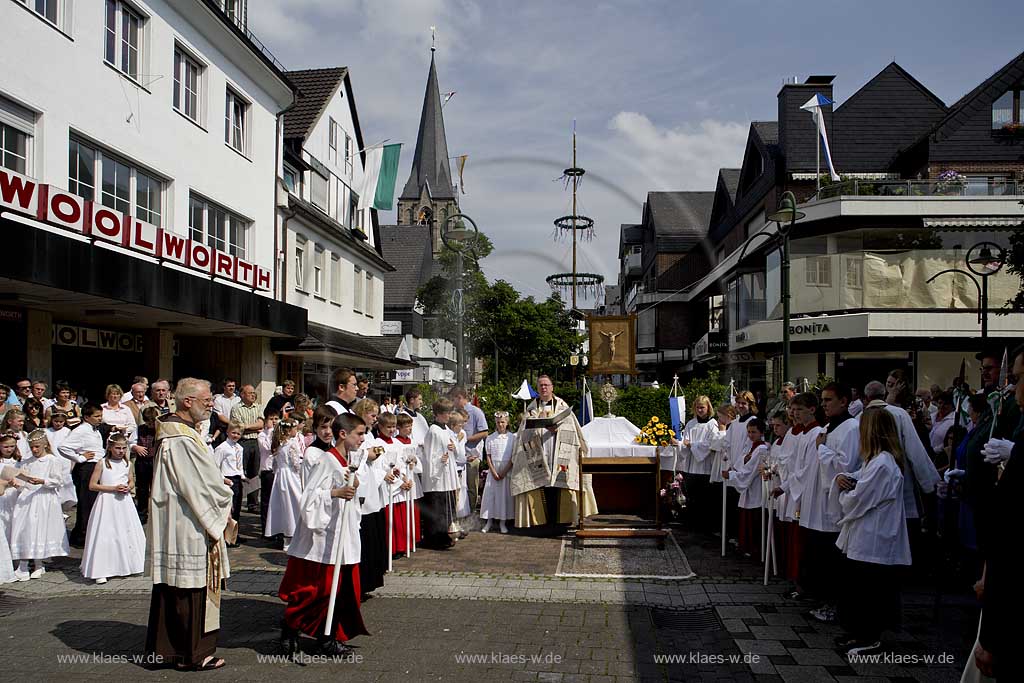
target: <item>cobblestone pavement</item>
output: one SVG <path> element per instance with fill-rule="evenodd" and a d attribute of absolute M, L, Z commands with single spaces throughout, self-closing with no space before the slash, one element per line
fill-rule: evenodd
<path fill-rule="evenodd" d="M 359 661 L 294 663 L 266 660 L 276 653 L 276 630 L 282 607 L 276 596 L 286 557 L 269 542 L 249 537 L 241 548 L 231 551 L 232 573 L 223 609 L 222 653 L 232 666 L 206 676 L 220 680 L 313 679 L 337 673 L 347 681 L 452 680 L 624 681 L 628 680 L 819 681 L 843 680 L 956 681 L 972 642 L 978 612 L 971 597 L 912 587 L 904 592 L 903 630 L 886 636 L 886 657 L 874 664 L 852 664 L 831 647 L 838 628 L 818 623 L 805 614 L 807 607 L 785 599 L 790 584 L 775 579 L 761 586 L 759 563 L 733 555 L 722 559 L 717 540 L 678 532 L 677 538 L 697 576 L 691 580 L 663 581 L 555 577 L 560 540 L 527 536 L 473 533 L 451 551 L 420 551 L 412 558 L 397 561 L 385 584 L 363 608 L 372 636 L 355 639 Z M 5 651 L 5 672 L 45 678 L 176 678 L 180 673 L 133 663 L 142 650 L 151 581 L 145 576 L 114 579 L 102 587 L 81 579 L 75 558 L 58 558 L 41 579 L 0 586 L 0 630 L 14 645 Z M 672 664 L 662 656 L 678 657 Z"/>

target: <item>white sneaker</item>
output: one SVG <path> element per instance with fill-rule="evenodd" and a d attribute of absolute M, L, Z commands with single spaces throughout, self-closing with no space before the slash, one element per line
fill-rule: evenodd
<path fill-rule="evenodd" d="M 508 529 L 505 522 L 501 521 L 499 526 L 501 534 L 506 534 L 508 533 Z"/>
<path fill-rule="evenodd" d="M 98 585 L 102 585 L 107 583 L 109 579 L 105 578 L 99 578 L 94 581 Z"/>
<path fill-rule="evenodd" d="M 481 533 L 489 533 L 492 525 L 492 521 L 488 520 L 486 524 L 481 528 Z"/>
<path fill-rule="evenodd" d="M 857 642 L 848 649 L 846 653 L 848 657 L 853 656 L 872 654 L 880 650 L 881 648 L 881 641 L 876 641 L 872 643 L 864 641 Z"/>
<path fill-rule="evenodd" d="M 24 581 L 28 581 L 32 577 L 28 572 L 24 572 L 14 571 L 15 580 L 20 582 Z"/>
<path fill-rule="evenodd" d="M 30 578 L 35 579 L 39 578 L 46 573 L 45 567 L 40 566 L 30 574 Z"/>

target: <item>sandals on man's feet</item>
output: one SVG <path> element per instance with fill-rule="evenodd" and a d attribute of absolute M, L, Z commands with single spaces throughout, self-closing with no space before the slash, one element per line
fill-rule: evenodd
<path fill-rule="evenodd" d="M 213 656 L 210 656 L 201 663 L 192 665 L 184 666 L 179 664 L 176 668 L 180 671 L 194 671 L 198 672 L 205 671 L 210 671 L 222 668 L 225 666 L 225 660 L 221 658 Z"/>

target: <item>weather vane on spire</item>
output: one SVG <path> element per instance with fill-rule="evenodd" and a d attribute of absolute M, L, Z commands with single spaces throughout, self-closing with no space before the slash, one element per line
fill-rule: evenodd
<path fill-rule="evenodd" d="M 432 41 L 431 50 L 432 52 L 436 51 L 436 29 L 435 25 L 430 27 L 432 37 Z"/>

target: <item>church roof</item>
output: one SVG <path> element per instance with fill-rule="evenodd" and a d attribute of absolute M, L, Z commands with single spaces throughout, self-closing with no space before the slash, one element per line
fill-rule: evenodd
<path fill-rule="evenodd" d="M 399 199 L 419 199 L 423 188 L 427 186 L 430 197 L 434 199 L 450 199 L 454 197 L 440 94 L 434 57 L 432 53 L 411 172 Z"/>

